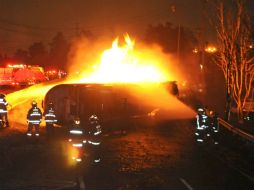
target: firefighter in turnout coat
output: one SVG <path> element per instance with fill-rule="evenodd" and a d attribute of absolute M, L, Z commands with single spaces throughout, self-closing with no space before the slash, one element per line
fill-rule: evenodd
<path fill-rule="evenodd" d="M 95 163 L 99 163 L 101 160 L 100 154 L 101 140 L 101 134 L 102 132 L 98 117 L 95 115 L 91 115 L 93 116 L 90 116 L 87 129 L 87 142 L 86 142 L 90 152 L 92 157 L 92 162 Z"/>
<path fill-rule="evenodd" d="M 69 138 L 68 140 L 72 148 L 72 150 L 76 150 L 74 151 L 70 151 L 74 154 L 72 155 L 71 156 L 72 160 L 74 160 L 78 162 L 81 162 L 84 156 L 84 131 L 82 127 L 81 126 L 81 122 L 79 117 L 75 117 L 73 121 L 73 122 L 69 128 L 69 132 L 68 136 Z"/>
<path fill-rule="evenodd" d="M 8 116 L 8 111 L 7 109 L 8 103 L 5 98 L 5 95 L 4 94 L 0 94 L 0 119 L 2 124 L 5 124 L 5 127 L 9 127 Z"/>
<path fill-rule="evenodd" d="M 206 113 L 205 114 L 205 109 L 203 108 L 198 108 L 198 113 L 196 117 L 196 133 L 195 131 L 196 140 L 197 142 L 202 143 L 204 142 L 209 133 L 208 132 L 208 126 L 209 128 L 208 121 L 208 117 Z"/>
<path fill-rule="evenodd" d="M 35 129 L 35 136 L 39 136 L 39 126 L 41 122 L 42 118 L 42 114 L 41 110 L 37 107 L 37 104 L 34 100 L 32 103 L 32 108 L 29 109 L 27 116 L 28 127 L 27 136 L 32 136 L 33 132 L 32 134 L 33 126 Z"/>
<path fill-rule="evenodd" d="M 43 114 L 45 118 L 46 128 L 47 133 L 49 136 L 53 134 L 54 126 L 55 123 L 56 125 L 57 120 L 55 112 L 53 103 L 51 101 L 47 106 Z"/>

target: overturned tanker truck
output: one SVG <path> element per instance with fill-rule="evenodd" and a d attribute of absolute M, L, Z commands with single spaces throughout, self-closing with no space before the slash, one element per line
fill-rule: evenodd
<path fill-rule="evenodd" d="M 141 107 L 135 98 L 128 93 L 127 86 L 123 85 L 113 85 L 91 84 L 62 84 L 56 86 L 49 90 L 45 97 L 44 102 L 44 106 L 51 101 L 54 105 L 59 122 L 62 124 L 70 123 L 75 116 L 79 116 L 82 120 L 86 120 L 90 115 L 95 114 L 97 115 L 105 121 L 110 120 L 117 119 L 128 116 L 132 116 L 146 113 L 148 110 L 152 110 L 154 108 Z"/>
<path fill-rule="evenodd" d="M 140 87 L 137 85 L 131 84 L 115 84 L 111 85 L 107 84 L 60 84 L 50 89 L 46 95 L 43 104 L 43 108 L 50 102 L 54 103 L 55 110 L 58 117 L 59 124 L 67 124 L 71 122 L 75 116 L 79 116 L 81 118 L 81 122 L 86 122 L 86 121 L 90 115 L 95 114 L 102 118 L 104 122 L 132 117 L 136 118 L 147 115 L 151 112 L 157 108 L 148 104 L 142 103 L 141 98 L 136 96 L 135 97 L 135 93 Z M 171 85 L 171 82 L 166 85 Z"/>

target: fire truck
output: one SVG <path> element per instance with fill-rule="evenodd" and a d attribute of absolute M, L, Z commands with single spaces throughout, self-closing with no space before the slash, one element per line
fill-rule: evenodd
<path fill-rule="evenodd" d="M 42 82 L 47 81 L 47 79 L 45 75 L 44 76 L 44 71 L 42 67 L 38 66 L 27 65 L 21 64 L 17 64 L 13 65 L 7 65 L 7 67 L 4 67 L 0 68 L 0 86 L 20 86 L 25 85 L 23 86 L 31 85 Z"/>

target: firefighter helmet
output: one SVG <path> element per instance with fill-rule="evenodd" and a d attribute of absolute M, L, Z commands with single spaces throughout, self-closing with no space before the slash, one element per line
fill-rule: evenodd
<path fill-rule="evenodd" d="M 52 102 L 49 102 L 48 105 L 49 108 L 53 108 L 53 106 L 54 106 Z"/>
<path fill-rule="evenodd" d="M 36 101 L 32 101 L 32 107 L 37 107 L 37 102 Z"/>
<path fill-rule="evenodd" d="M 74 120 L 74 124 L 79 125 L 80 123 L 80 118 L 79 117 L 75 117 Z"/>
<path fill-rule="evenodd" d="M 5 94 L 0 94 L 0 98 L 5 98 Z"/>
<path fill-rule="evenodd" d="M 203 114 L 205 110 L 203 109 L 205 108 L 198 108 L 198 110 L 197 110 L 199 114 Z"/>
<path fill-rule="evenodd" d="M 91 115 L 89 119 L 90 122 L 95 123 L 93 122 L 98 122 L 99 119 L 98 118 L 96 115 Z"/>

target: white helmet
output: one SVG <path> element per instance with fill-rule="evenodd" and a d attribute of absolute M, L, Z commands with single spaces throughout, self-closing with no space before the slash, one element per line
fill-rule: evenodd
<path fill-rule="evenodd" d="M 89 119 L 90 122 L 98 122 L 99 119 L 98 118 L 96 115 L 91 115 Z"/>
<path fill-rule="evenodd" d="M 197 110 L 199 114 L 203 114 L 205 110 L 202 108 L 198 108 Z"/>

